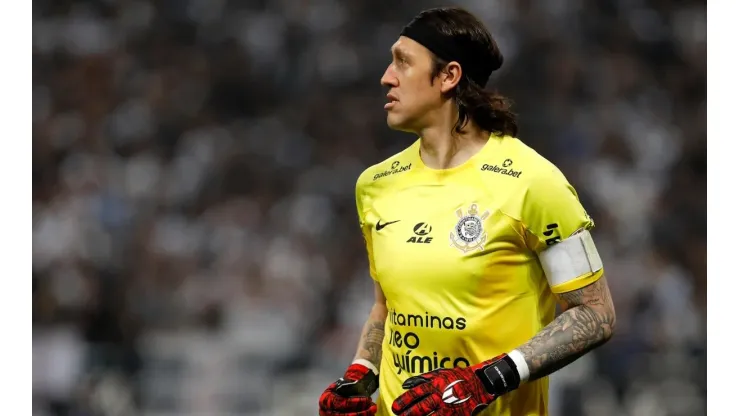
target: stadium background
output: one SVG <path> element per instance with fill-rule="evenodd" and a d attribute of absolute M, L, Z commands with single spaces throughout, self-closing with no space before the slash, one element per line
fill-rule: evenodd
<path fill-rule="evenodd" d="M 386 129 L 379 79 L 390 58 L 388 50 L 402 26 L 419 10 L 442 3 L 416 1 L 260 0 L 34 0 L 33 5 L 33 377 L 34 415 L 316 415 L 317 396 L 349 363 L 372 299 L 364 249 L 357 225 L 352 188 L 360 171 L 408 145 L 414 138 Z M 479 15 L 492 30 L 507 59 L 489 84 L 516 101 L 522 139 L 559 165 L 573 183 L 597 225 L 595 237 L 607 267 L 620 323 L 612 342 L 552 377 L 552 415 L 655 416 L 702 415 L 706 398 L 706 10 L 704 2 L 687 0 L 466 1 L 456 2 Z"/>

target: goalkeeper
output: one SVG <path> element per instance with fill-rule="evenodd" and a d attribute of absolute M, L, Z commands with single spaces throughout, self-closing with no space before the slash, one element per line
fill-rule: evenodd
<path fill-rule="evenodd" d="M 496 415 L 515 416 L 548 415 L 548 376 L 610 339 L 615 326 L 615 313 L 602 263 L 590 233 L 594 225 L 568 181 L 556 167 L 517 138 L 517 124 L 505 98 L 484 90 L 490 74 L 502 65 L 502 57 L 489 32 L 473 15 L 457 7 L 423 11 L 405 27 L 392 49 L 392 60 L 380 82 L 388 88 L 387 123 L 393 129 L 412 133 L 420 138 L 405 150 L 366 170 L 357 181 L 356 203 L 375 287 L 375 303 L 363 330 L 355 359 L 341 379 L 329 386 L 319 399 L 319 415 L 329 416 L 403 415 L 407 416 Z M 555 318 L 555 305 L 559 301 L 564 312 Z M 380 391 L 376 404 L 371 397 L 376 389 Z"/>

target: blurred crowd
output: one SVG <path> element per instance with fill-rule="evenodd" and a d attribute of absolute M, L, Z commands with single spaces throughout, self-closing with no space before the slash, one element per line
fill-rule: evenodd
<path fill-rule="evenodd" d="M 316 0 L 34 0 L 33 5 L 33 391 L 35 415 L 315 415 L 318 395 L 349 364 L 372 301 L 372 286 L 354 204 L 354 182 L 363 169 L 408 146 L 415 138 L 388 130 L 382 108 L 385 94 L 378 81 L 390 59 L 389 49 L 403 25 L 419 11 L 443 3 Z M 618 331 L 610 343 L 551 377 L 552 415 L 651 416 L 702 415 L 706 398 L 706 4 L 697 0 L 467 0 L 453 2 L 477 14 L 491 29 L 505 56 L 504 66 L 493 75 L 488 86 L 515 100 L 522 140 L 562 167 L 596 223 L 595 238 L 605 263 L 618 314 Z"/>

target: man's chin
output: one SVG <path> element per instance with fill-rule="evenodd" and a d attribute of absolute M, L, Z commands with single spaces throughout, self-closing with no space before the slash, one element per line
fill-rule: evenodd
<path fill-rule="evenodd" d="M 399 131 L 406 132 L 410 131 L 408 126 L 406 125 L 405 120 L 401 119 L 395 115 L 389 113 L 386 120 L 389 128 L 393 130 Z"/>

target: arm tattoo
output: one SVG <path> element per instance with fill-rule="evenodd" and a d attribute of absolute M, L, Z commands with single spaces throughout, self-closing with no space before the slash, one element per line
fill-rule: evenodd
<path fill-rule="evenodd" d="M 606 342 L 612 335 L 615 322 L 614 308 L 605 277 L 603 275 L 599 280 L 581 289 L 560 295 L 560 299 L 567 305 L 567 309 L 552 322 L 526 343 L 518 349 L 524 356 L 530 370 L 530 381 L 549 375 L 574 361 L 589 351 Z"/>
<path fill-rule="evenodd" d="M 371 317 L 366 324 L 363 330 L 356 358 L 366 359 L 372 363 L 379 369 L 381 361 L 383 340 L 385 332 L 384 333 L 385 320 L 376 320 Z"/>

